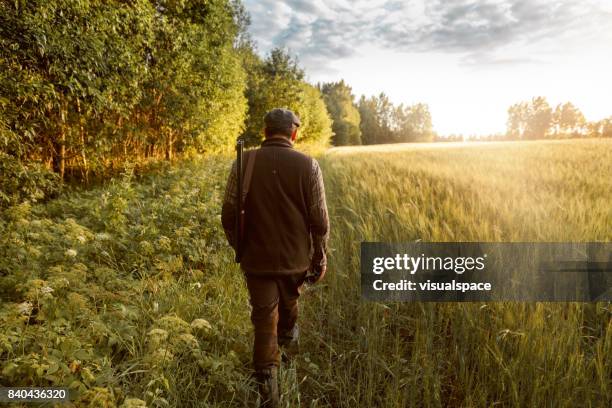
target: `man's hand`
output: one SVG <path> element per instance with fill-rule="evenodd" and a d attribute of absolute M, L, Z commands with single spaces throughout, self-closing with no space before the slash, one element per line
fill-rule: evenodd
<path fill-rule="evenodd" d="M 307 283 L 313 285 L 319 282 L 324 278 L 326 271 L 326 267 L 325 265 L 315 268 L 311 269 L 308 273 L 305 280 Z"/>

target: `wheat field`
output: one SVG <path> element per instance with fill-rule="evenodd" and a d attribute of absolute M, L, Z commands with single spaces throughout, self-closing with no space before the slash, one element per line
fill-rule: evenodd
<path fill-rule="evenodd" d="M 320 369 L 306 381 L 311 398 L 321 396 L 315 406 L 372 406 L 391 407 L 414 406 L 609 406 L 612 371 L 612 311 L 609 304 L 499 303 L 436 304 L 432 303 L 380 304 L 361 301 L 359 285 L 359 243 L 363 241 L 402 242 L 421 241 L 612 241 L 612 143 L 608 141 L 563 141 L 557 142 L 414 144 L 331 149 L 322 159 L 332 223 L 330 273 L 325 287 L 313 289 L 306 302 L 305 333 L 315 333 L 307 338 L 307 350 L 318 350 L 309 356 Z"/>

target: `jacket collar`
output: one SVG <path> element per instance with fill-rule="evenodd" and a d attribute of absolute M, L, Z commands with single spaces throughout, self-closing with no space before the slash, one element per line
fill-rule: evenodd
<path fill-rule="evenodd" d="M 293 148 L 293 144 L 290 140 L 283 136 L 274 136 L 267 138 L 261 143 L 261 147 L 274 146 L 286 147 Z"/>

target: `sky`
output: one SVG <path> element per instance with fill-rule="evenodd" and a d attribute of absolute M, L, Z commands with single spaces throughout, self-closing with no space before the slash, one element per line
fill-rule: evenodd
<path fill-rule="evenodd" d="M 263 57 L 274 47 L 283 47 L 296 56 L 310 83 L 344 80 L 352 87 L 354 96 L 387 94 L 394 104 L 428 103 L 432 114 L 434 129 L 440 134 L 482 135 L 505 132 L 508 107 L 514 103 L 544 95 L 553 107 L 559 103 L 570 101 L 580 108 L 588 120 L 598 120 L 612 115 L 612 0 L 411 0 L 405 1 L 385 0 L 351 1 L 245 0 L 251 21 L 249 31 Z"/>

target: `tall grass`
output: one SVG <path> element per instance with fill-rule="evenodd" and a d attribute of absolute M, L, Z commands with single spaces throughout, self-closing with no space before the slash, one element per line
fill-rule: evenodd
<path fill-rule="evenodd" d="M 612 144 L 608 141 L 584 141 L 486 144 L 466 147 L 434 145 L 369 149 L 335 149 L 320 157 L 325 176 L 332 228 L 328 276 L 322 284 L 305 289 L 301 302 L 301 355 L 281 370 L 282 400 L 286 407 L 521 406 L 607 406 L 610 401 L 612 329 L 610 304 L 491 303 L 487 304 L 369 303 L 359 299 L 359 242 L 364 241 L 558 241 L 612 240 Z M 257 393 L 250 377 L 252 336 L 247 291 L 220 227 L 220 207 L 229 161 L 226 156 L 211 156 L 175 166 L 135 181 L 128 170 L 122 178 L 91 190 L 69 192 L 45 205 L 16 205 L 0 212 L 0 386 L 66 386 L 71 388 L 75 407 L 200 407 L 253 406 Z"/>
<path fill-rule="evenodd" d="M 360 241 L 612 241 L 612 144 L 608 141 L 571 141 L 567 142 L 512 143 L 411 147 L 401 150 L 335 149 L 322 159 L 331 215 L 332 233 L 329 275 L 323 287 L 313 288 L 305 295 L 305 314 L 302 321 L 309 358 L 318 369 L 313 374 L 306 367 L 302 398 L 308 397 L 314 406 L 354 407 L 359 406 L 395 407 L 410 406 L 609 406 L 612 371 L 612 310 L 609 303 L 588 304 L 526 303 L 373 303 L 360 300 L 358 253 Z"/>

